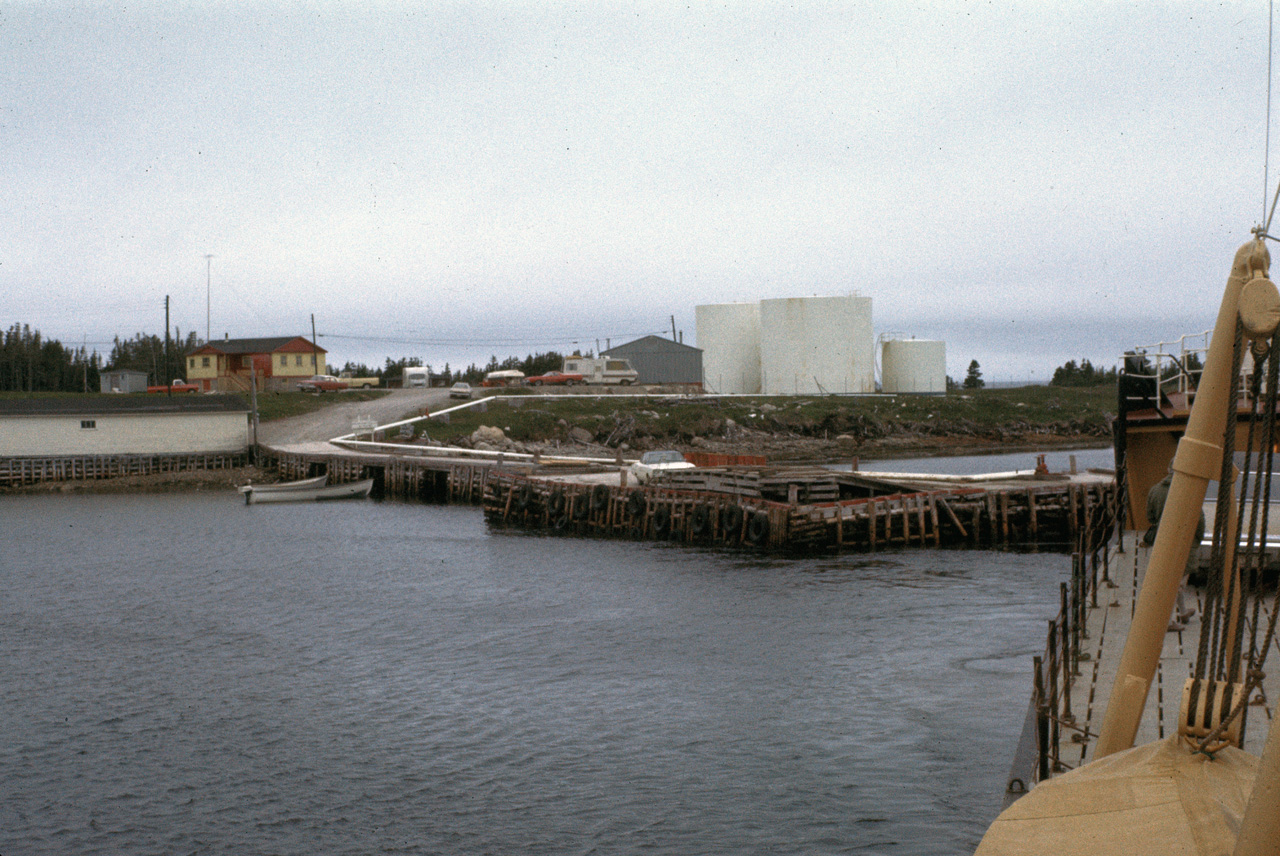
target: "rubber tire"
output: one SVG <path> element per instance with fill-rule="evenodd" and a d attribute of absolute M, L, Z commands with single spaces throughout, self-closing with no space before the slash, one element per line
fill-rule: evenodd
<path fill-rule="evenodd" d="M 696 537 L 702 537 L 709 533 L 712 528 L 712 511 L 709 505 L 703 504 L 699 504 L 694 507 L 691 518 L 690 527 L 691 533 Z"/>
<path fill-rule="evenodd" d="M 725 507 L 722 513 L 722 528 L 727 539 L 737 540 L 741 535 L 745 513 L 742 506 L 732 505 Z"/>
<path fill-rule="evenodd" d="M 645 500 L 643 492 L 639 490 L 629 492 L 626 503 L 626 510 L 629 517 L 633 519 L 638 519 L 642 518 L 645 510 Z"/>
<path fill-rule="evenodd" d="M 512 488 L 514 497 L 513 505 L 518 512 L 526 512 L 532 503 L 532 490 L 531 486 L 527 484 Z"/>
<path fill-rule="evenodd" d="M 554 518 L 560 516 L 564 513 L 566 504 L 566 499 L 563 491 L 556 489 L 549 497 L 547 504 L 547 510 L 549 515 Z"/>
<path fill-rule="evenodd" d="M 656 537 L 663 538 L 667 536 L 671 530 L 671 512 L 668 506 L 659 506 L 654 512 L 652 517 L 653 525 L 653 530 Z"/>
<path fill-rule="evenodd" d="M 747 533 L 747 539 L 751 544 L 760 545 L 766 543 L 769 533 L 770 524 L 768 514 L 762 511 L 759 511 L 752 515 L 748 524 Z"/>
<path fill-rule="evenodd" d="M 591 510 L 598 513 L 607 508 L 610 496 L 610 492 L 608 486 L 602 484 L 598 484 L 592 489 L 590 497 L 590 506 Z"/>

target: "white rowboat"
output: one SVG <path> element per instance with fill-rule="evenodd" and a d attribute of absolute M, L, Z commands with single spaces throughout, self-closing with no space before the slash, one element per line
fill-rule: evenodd
<path fill-rule="evenodd" d="M 255 485 L 250 484 L 239 487 L 241 493 L 257 492 L 262 493 L 278 491 L 308 490 L 324 486 L 327 481 L 327 475 L 320 476 L 292 482 Z"/>
<path fill-rule="evenodd" d="M 244 493 L 246 504 L 317 501 L 368 497 L 372 490 L 373 478 L 348 483 L 332 485 L 318 484 L 308 487 L 292 487 L 288 489 L 268 489 L 275 486 L 269 486 L 265 489 L 250 486 Z"/>

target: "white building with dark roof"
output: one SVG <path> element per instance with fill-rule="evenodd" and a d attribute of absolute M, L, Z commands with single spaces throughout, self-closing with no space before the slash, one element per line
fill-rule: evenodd
<path fill-rule="evenodd" d="M 251 446 L 248 404 L 238 395 L 141 396 L 131 395 L 88 395 L 84 396 L 0 399 L 0 458 L 53 458 L 63 456 L 125 455 L 223 455 L 243 453 Z"/>

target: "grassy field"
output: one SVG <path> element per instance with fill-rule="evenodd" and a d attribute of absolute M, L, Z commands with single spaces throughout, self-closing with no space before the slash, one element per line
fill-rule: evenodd
<path fill-rule="evenodd" d="M 612 445 L 622 442 L 643 446 L 658 442 L 687 443 L 695 437 L 732 436 L 738 428 L 759 432 L 825 439 L 846 436 L 860 442 L 901 435 L 965 436 L 998 438 L 1011 434 L 1049 433 L 1104 438 L 1111 436 L 1106 412 L 1114 410 L 1115 390 L 1113 386 L 1086 388 L 1031 387 L 955 392 L 937 396 L 825 396 L 717 398 L 631 398 L 620 395 L 595 399 L 567 398 L 552 395 L 520 399 L 497 395 L 488 400 L 485 413 L 476 408 L 451 413 L 449 425 L 434 424 L 429 430 L 435 439 L 447 440 L 468 435 L 479 425 L 496 425 L 515 441 L 534 441 L 565 438 L 573 427 L 586 430 L 596 441 Z"/>

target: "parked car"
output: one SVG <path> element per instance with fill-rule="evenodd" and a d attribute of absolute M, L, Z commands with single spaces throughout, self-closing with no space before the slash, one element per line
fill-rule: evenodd
<path fill-rule="evenodd" d="M 347 388 L 356 389 L 369 389 L 376 386 L 380 386 L 380 378 L 375 376 L 357 376 L 348 371 L 340 373 L 339 378 L 346 384 Z"/>
<path fill-rule="evenodd" d="M 174 379 L 170 385 L 156 385 L 147 387 L 147 393 L 196 393 L 200 391 L 200 386 L 196 384 L 189 384 L 179 379 Z"/>
<path fill-rule="evenodd" d="M 520 384 L 524 381 L 525 377 L 524 373 L 518 370 L 497 370 L 488 373 L 480 385 L 487 388 L 516 386 Z"/>
<path fill-rule="evenodd" d="M 637 483 L 643 485 L 669 471 L 694 468 L 696 466 L 686 460 L 681 452 L 673 450 L 644 452 L 639 461 L 631 465 L 628 469 L 630 476 Z"/>
<path fill-rule="evenodd" d="M 348 388 L 347 383 L 332 375 L 314 375 L 308 379 L 297 383 L 297 390 L 320 393 L 327 391 L 342 391 Z"/>
<path fill-rule="evenodd" d="M 550 371 L 543 375 L 527 378 L 526 383 L 531 386 L 550 385 L 585 385 L 586 382 L 582 374 L 564 373 L 557 371 Z"/>
<path fill-rule="evenodd" d="M 472 386 L 465 382 L 456 382 L 450 389 L 449 398 L 471 399 L 473 394 Z"/>

